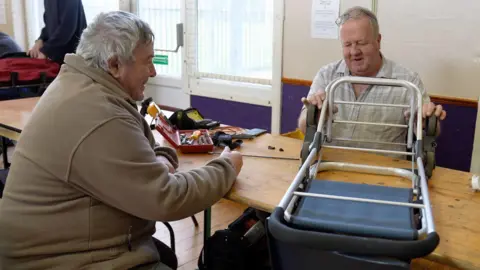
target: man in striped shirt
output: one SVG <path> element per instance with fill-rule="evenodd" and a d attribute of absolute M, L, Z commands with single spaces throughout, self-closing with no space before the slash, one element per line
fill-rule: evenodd
<path fill-rule="evenodd" d="M 435 114 L 439 120 L 445 120 L 446 114 L 441 105 L 434 105 L 425 91 L 423 84 L 418 74 L 386 58 L 380 51 L 380 45 L 381 37 L 376 16 L 368 10 L 361 7 L 355 7 L 346 11 L 337 22 L 341 26 L 340 35 L 343 51 L 343 59 L 320 68 L 314 79 L 307 97 L 302 99 L 303 104 L 314 104 L 320 109 L 325 98 L 325 89 L 330 82 L 342 76 L 358 76 L 406 80 L 413 83 L 423 92 L 423 118 Z M 341 146 L 382 149 L 405 152 L 406 148 L 407 129 L 400 127 L 338 123 L 334 123 L 332 127 L 332 138 L 339 138 L 331 143 Z M 393 104 L 410 104 L 411 91 L 401 87 L 377 86 L 345 83 L 340 85 L 334 93 L 334 100 L 354 102 L 359 102 Z M 393 107 L 363 106 L 347 104 L 339 104 L 334 107 L 335 120 L 383 123 L 406 125 L 410 116 L 405 108 Z M 301 111 L 298 124 L 300 130 L 305 133 L 306 125 L 306 111 L 304 106 Z"/>

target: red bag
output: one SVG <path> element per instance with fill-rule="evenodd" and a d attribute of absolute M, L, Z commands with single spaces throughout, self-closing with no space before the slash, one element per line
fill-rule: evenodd
<path fill-rule="evenodd" d="M 34 81 L 42 79 L 42 74 L 47 77 L 45 79 L 49 81 L 53 80 L 58 74 L 61 66 L 57 63 L 47 59 L 23 58 L 5 58 L 0 60 L 0 83 L 9 83 L 12 79 L 12 73 L 16 73 L 17 77 L 16 79 L 17 83 L 24 82 Z"/>

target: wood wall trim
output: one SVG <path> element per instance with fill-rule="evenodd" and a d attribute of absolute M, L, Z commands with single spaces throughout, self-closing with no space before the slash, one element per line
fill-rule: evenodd
<path fill-rule="evenodd" d="M 306 86 L 310 87 L 312 83 L 312 81 L 299 79 L 287 78 L 282 77 L 282 83 L 292 85 Z"/>
<path fill-rule="evenodd" d="M 453 105 L 467 107 L 471 107 L 479 109 L 478 108 L 478 101 L 472 99 L 462 98 L 451 97 L 436 95 L 430 95 L 431 100 L 433 103 L 437 103 Z"/>
<path fill-rule="evenodd" d="M 472 107 L 477 108 L 478 106 L 478 101 L 473 99 L 462 98 L 452 97 L 437 95 L 430 95 L 432 102 L 437 103 L 453 105 L 467 107 Z M 313 81 L 299 79 L 287 78 L 282 77 L 282 83 L 292 85 L 294 85 L 310 87 Z"/>
<path fill-rule="evenodd" d="M 173 112 L 180 110 L 182 110 L 182 109 L 174 107 L 169 106 L 167 105 L 157 104 L 158 107 L 162 110 Z"/>

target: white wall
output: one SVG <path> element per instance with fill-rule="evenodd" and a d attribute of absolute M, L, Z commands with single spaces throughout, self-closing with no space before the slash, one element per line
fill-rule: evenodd
<path fill-rule="evenodd" d="M 480 25 L 480 1 L 476 0 L 400 0 L 377 0 L 377 15 L 379 20 L 382 37 L 382 50 L 385 56 L 419 72 L 430 94 L 476 99 L 480 91 L 480 35 L 478 35 L 478 25 Z M 284 51 L 283 77 L 307 80 L 312 80 L 315 74 L 321 66 L 341 58 L 341 50 L 339 40 L 315 39 L 310 38 L 311 1 L 285 0 L 286 10 L 284 37 Z M 372 1 L 366 0 L 341 0 L 341 12 L 354 5 L 361 5 L 370 8 Z"/>
<path fill-rule="evenodd" d="M 12 19 L 11 0 L 6 0 L 4 1 L 5 7 L 5 11 L 4 9 L 5 14 L 1 14 L 1 16 L 6 16 L 6 23 L 4 24 L 0 24 L 0 31 L 5 33 L 13 37 L 14 33 L 14 29 Z M 17 0 L 15 1 L 20 1 L 18 0 Z"/>
<path fill-rule="evenodd" d="M 285 0 L 285 11 L 283 51 L 283 77 L 290 78 L 308 80 L 312 80 L 319 68 L 323 65 L 341 58 L 341 50 L 339 41 L 331 39 L 315 39 L 311 38 L 311 30 L 310 26 L 311 20 L 311 16 L 312 0 Z M 341 0 L 340 14 L 351 6 L 359 5 L 371 9 L 371 0 Z"/>
<path fill-rule="evenodd" d="M 173 107 L 185 109 L 190 106 L 190 95 L 188 95 L 180 88 L 164 86 L 154 85 L 150 84 L 146 86 L 145 97 L 152 97 L 155 102 L 159 104 L 166 105 Z"/>
<path fill-rule="evenodd" d="M 23 50 L 27 50 L 26 36 L 25 27 L 24 29 L 25 15 L 24 0 L 4 0 L 4 14 L 0 14 L 0 16 L 5 16 L 5 23 L 0 25 L 0 31 L 8 35 L 13 38 L 16 42 Z"/>

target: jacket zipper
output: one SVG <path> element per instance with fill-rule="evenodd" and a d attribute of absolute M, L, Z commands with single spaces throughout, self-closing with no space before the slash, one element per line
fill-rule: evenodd
<path fill-rule="evenodd" d="M 131 252 L 132 250 L 131 240 L 132 236 L 131 231 L 132 230 L 132 226 L 130 226 L 128 230 L 127 239 L 127 246 L 129 251 Z"/>

